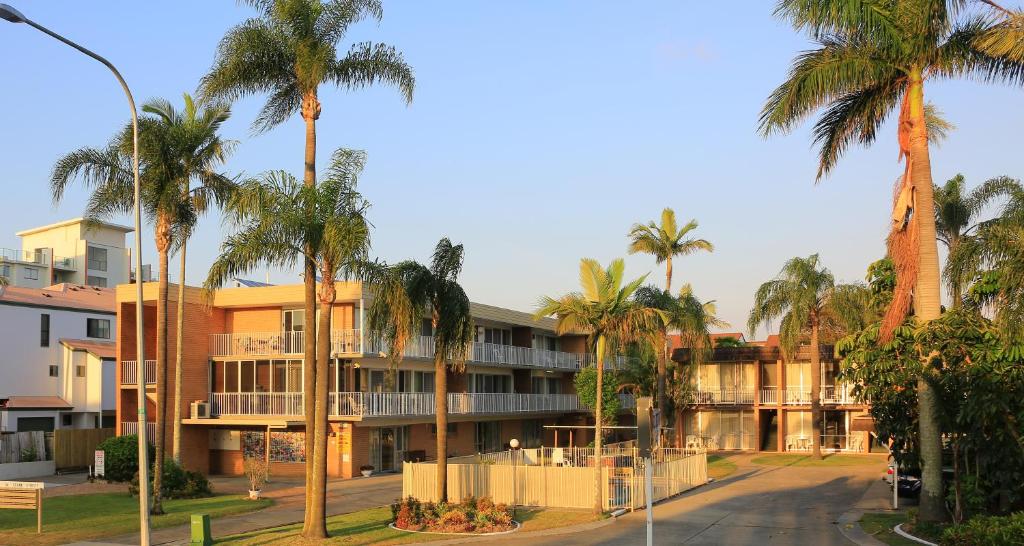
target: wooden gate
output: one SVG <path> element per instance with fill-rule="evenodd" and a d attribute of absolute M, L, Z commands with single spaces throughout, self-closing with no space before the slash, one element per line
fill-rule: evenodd
<path fill-rule="evenodd" d="M 104 429 L 58 429 L 54 431 L 53 446 L 55 466 L 59 469 L 74 468 L 82 468 L 92 465 L 94 460 L 94 453 L 98 445 L 104 440 L 114 435 L 114 428 Z"/>

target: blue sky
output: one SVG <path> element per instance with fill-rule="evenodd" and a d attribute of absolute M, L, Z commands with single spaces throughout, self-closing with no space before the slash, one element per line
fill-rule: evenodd
<path fill-rule="evenodd" d="M 769 2 L 749 2 L 726 11 L 713 2 L 507 2 L 386 0 L 384 21 L 357 25 L 340 47 L 366 39 L 397 45 L 417 72 L 416 96 L 409 108 L 389 87 L 350 92 L 323 88 L 318 140 L 321 159 L 337 147 L 364 148 L 370 157 L 360 188 L 371 202 L 375 254 L 388 260 L 425 259 L 441 236 L 466 244 L 465 287 L 473 300 L 530 311 L 541 294 L 557 295 L 576 288 L 578 258 L 589 255 L 603 262 L 625 255 L 626 233 L 633 222 L 655 219 L 665 205 L 700 222 L 699 234 L 715 243 L 716 252 L 677 260 L 675 283 L 692 282 L 700 298 L 717 300 L 721 316 L 741 330 L 756 286 L 775 275 L 786 258 L 818 252 L 840 280 L 861 280 L 867 264 L 882 255 L 891 184 L 901 172 L 891 122 L 872 149 L 853 149 L 830 178 L 815 186 L 815 155 L 806 125 L 791 135 L 762 139 L 755 130 L 763 100 L 784 77 L 791 58 L 809 42 L 772 17 Z M 0 24 L 3 120 L 0 148 L 5 205 L 0 216 L 0 246 L 17 246 L 16 230 L 81 215 L 86 193 L 76 186 L 59 206 L 51 205 L 47 182 L 55 158 L 80 146 L 103 144 L 128 117 L 117 83 L 100 65 L 25 26 Z M 177 0 L 174 4 L 7 0 L 34 19 L 108 57 L 121 69 L 140 102 L 156 96 L 178 100 L 209 69 L 217 42 L 228 28 L 253 13 L 232 1 Z M 971 82 L 935 82 L 925 92 L 958 128 L 933 155 L 933 174 L 938 182 L 962 171 L 972 185 L 996 175 L 1021 176 L 1019 90 Z M 249 127 L 263 98 L 239 101 L 223 134 L 241 142 L 227 170 L 254 175 L 271 168 L 299 173 L 302 165 L 303 129 L 298 117 L 268 133 L 252 137 Z M 190 247 L 188 283 L 201 283 L 223 235 L 219 216 L 207 217 Z M 645 256 L 627 257 L 627 274 L 662 282 L 662 269 Z M 294 272 L 271 271 L 272 282 L 294 282 Z M 151 232 L 144 232 L 145 260 L 153 261 Z"/>

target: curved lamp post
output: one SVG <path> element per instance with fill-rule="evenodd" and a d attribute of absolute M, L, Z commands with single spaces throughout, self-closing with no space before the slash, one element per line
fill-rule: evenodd
<path fill-rule="evenodd" d="M 25 17 L 21 12 L 6 4 L 0 3 L 0 19 L 13 23 L 24 23 L 100 62 L 112 72 L 125 92 L 130 107 L 133 133 L 134 222 L 136 252 L 135 256 L 136 268 L 136 326 L 138 378 L 138 425 L 139 461 L 147 461 L 146 416 L 145 412 L 146 402 L 145 393 L 146 386 L 144 348 L 142 267 L 141 248 L 141 224 L 137 111 L 131 91 L 120 73 L 108 60 L 93 52 Z M 148 546 L 150 542 L 149 513 L 149 471 L 148 464 L 139 464 L 140 530 L 140 544 Z"/>

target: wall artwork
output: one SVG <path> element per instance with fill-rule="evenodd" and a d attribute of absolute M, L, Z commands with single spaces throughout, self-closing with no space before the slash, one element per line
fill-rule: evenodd
<path fill-rule="evenodd" d="M 275 462 L 298 463 L 305 462 L 305 432 L 286 432 L 272 431 L 270 437 L 270 461 Z"/>

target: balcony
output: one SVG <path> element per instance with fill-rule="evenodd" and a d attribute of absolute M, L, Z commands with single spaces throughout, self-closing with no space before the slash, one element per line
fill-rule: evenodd
<path fill-rule="evenodd" d="M 778 397 L 779 391 L 777 387 L 772 386 L 770 387 L 761 387 L 760 392 L 759 401 L 760 405 L 777 405 L 779 399 Z"/>
<path fill-rule="evenodd" d="M 121 421 L 121 436 L 130 435 L 137 435 L 139 429 L 137 421 Z M 146 427 L 147 441 L 151 443 L 155 441 L 156 431 L 156 422 L 147 422 Z"/>
<path fill-rule="evenodd" d="M 121 379 L 120 384 L 123 386 L 138 386 L 138 368 L 137 361 L 133 360 L 121 361 Z M 145 383 L 148 385 L 156 383 L 156 364 L 155 360 L 145 360 Z"/>
<path fill-rule="evenodd" d="M 14 261 L 38 264 L 41 265 L 45 264 L 45 260 L 46 256 L 45 252 L 38 252 L 4 248 L 0 248 L 0 262 L 5 261 Z"/>
<path fill-rule="evenodd" d="M 837 453 L 841 452 L 860 453 L 865 452 L 864 440 L 862 435 L 826 434 L 821 435 L 821 451 L 826 452 Z M 812 452 L 811 435 L 792 434 L 794 435 L 786 435 L 785 440 L 786 451 L 797 452 Z"/>
<path fill-rule="evenodd" d="M 58 269 L 69 271 L 77 271 L 76 263 L 76 259 L 73 257 L 67 257 L 55 256 L 53 260 L 53 268 Z"/>
<path fill-rule="evenodd" d="M 304 332 L 260 332 L 217 334 L 210 334 L 209 356 L 260 356 L 283 355 L 303 355 L 305 338 Z M 331 335 L 331 354 L 360 354 L 360 330 L 332 330 Z"/>
<path fill-rule="evenodd" d="M 755 396 L 755 389 L 751 388 L 720 388 L 718 389 L 698 389 L 694 394 L 694 403 L 700 405 L 753 405 Z"/>
<path fill-rule="evenodd" d="M 822 404 L 838 405 L 857 404 L 861 403 L 852 393 L 852 386 L 848 384 L 842 384 L 838 385 L 822 386 L 820 399 Z"/>
<path fill-rule="evenodd" d="M 783 404 L 788 405 L 810 405 L 811 401 L 811 392 L 809 388 L 794 386 L 788 386 L 783 391 Z"/>

